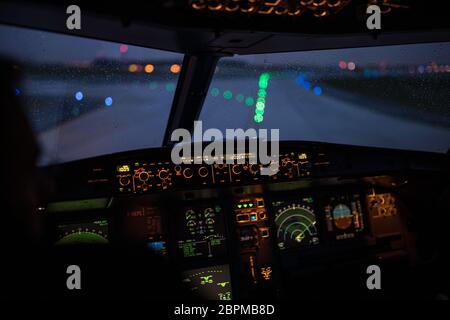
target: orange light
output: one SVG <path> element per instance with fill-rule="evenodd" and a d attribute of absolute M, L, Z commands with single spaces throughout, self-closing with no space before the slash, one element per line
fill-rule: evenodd
<path fill-rule="evenodd" d="M 181 70 L 181 66 L 178 64 L 173 64 L 172 66 L 171 64 L 170 71 L 175 74 L 176 74 L 180 72 Z"/>
<path fill-rule="evenodd" d="M 154 70 L 154 66 L 151 64 L 147 64 L 145 67 L 145 72 L 148 73 L 152 73 Z"/>
<path fill-rule="evenodd" d="M 128 71 L 131 72 L 136 72 L 138 70 L 138 66 L 135 64 L 131 64 L 130 66 L 129 64 Z"/>

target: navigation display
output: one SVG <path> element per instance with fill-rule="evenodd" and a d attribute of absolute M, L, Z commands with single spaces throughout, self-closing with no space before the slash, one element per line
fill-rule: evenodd
<path fill-rule="evenodd" d="M 230 272 L 228 265 L 220 265 L 218 266 L 208 267 L 185 271 L 183 274 L 183 281 L 188 287 L 191 290 L 200 298 L 210 300 L 232 300 L 232 294 Z"/>
<path fill-rule="evenodd" d="M 302 198 L 302 199 L 291 201 L 276 201 L 272 203 L 275 213 L 275 220 L 278 244 L 279 249 L 282 250 L 292 248 L 309 246 L 318 244 L 319 242 L 318 233 L 316 225 L 316 218 L 313 207 L 313 198 Z"/>
<path fill-rule="evenodd" d="M 105 244 L 109 243 L 108 238 L 108 224 L 107 220 L 95 220 L 95 221 L 61 224 L 57 226 L 57 240 L 54 245 L 67 245 L 90 244 Z"/>
<path fill-rule="evenodd" d="M 206 205 L 203 206 L 187 207 L 179 213 L 177 219 L 178 227 L 177 234 L 179 235 L 178 244 L 178 249 L 181 256 L 185 258 L 204 257 L 210 258 L 226 255 L 225 230 L 222 206 L 214 205 L 210 206 Z"/>

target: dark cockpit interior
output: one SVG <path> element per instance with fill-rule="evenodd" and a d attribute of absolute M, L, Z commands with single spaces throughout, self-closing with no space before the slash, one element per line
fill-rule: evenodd
<path fill-rule="evenodd" d="M 449 300 L 448 234 L 450 207 L 450 90 L 450 21 L 438 2 L 423 1 L 309 0 L 302 1 L 217 0 L 155 1 L 99 4 L 81 0 L 81 29 L 67 29 L 67 4 L 61 1 L 0 1 L 1 99 L 4 161 L 2 179 L 6 194 L 6 208 L 2 213 L 2 273 L 7 279 L 1 297 L 94 298 L 134 297 L 170 300 L 397 299 Z M 250 146 L 277 139 L 279 144 L 269 146 L 277 170 L 264 175 L 269 163 L 256 162 Z M 382 10 L 382 30 L 366 30 L 367 5 L 378 4 Z M 77 265 L 81 271 L 81 291 L 68 288 L 69 265 Z M 371 288 L 371 266 L 377 267 L 381 275 L 381 288 Z M 178 129 L 191 134 L 189 141 L 174 140 Z M 183 147 L 182 163 L 174 162 L 175 146 Z M 245 135 L 252 130 L 271 134 L 255 139 Z M 209 131 L 216 139 L 204 139 Z"/>

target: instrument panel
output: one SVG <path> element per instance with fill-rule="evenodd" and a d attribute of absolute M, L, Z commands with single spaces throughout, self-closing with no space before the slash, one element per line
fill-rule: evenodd
<path fill-rule="evenodd" d="M 228 300 L 237 297 L 269 296 L 277 291 L 278 279 L 291 271 L 287 265 L 301 261 L 305 250 L 310 254 L 333 248 L 334 243 L 349 245 L 349 251 L 354 244 L 367 246 L 368 250 L 376 251 L 377 239 L 382 239 L 384 248 L 390 236 L 403 234 L 399 219 L 398 198 L 392 193 L 376 193 L 372 190 L 355 191 L 354 187 L 333 192 L 319 193 L 308 190 L 295 190 L 286 195 L 282 193 L 266 195 L 258 194 L 236 197 L 230 202 L 224 198 L 176 201 L 170 204 L 155 200 L 147 195 L 119 198 L 113 201 L 110 215 L 89 221 L 85 219 L 63 222 L 64 216 L 57 217 L 55 245 L 88 244 L 143 244 L 148 250 L 174 262 L 182 269 L 183 282 L 196 296 L 206 299 Z M 395 250 L 399 249 L 398 239 L 395 239 Z"/>
<path fill-rule="evenodd" d="M 362 162 L 352 162 L 352 152 L 335 154 L 322 148 L 297 147 L 293 148 L 281 148 L 278 173 L 271 176 L 260 176 L 261 165 L 250 163 L 246 157 L 243 164 L 172 164 L 168 153 L 149 156 L 127 154 L 103 163 L 103 158 L 88 162 L 91 172 L 81 177 L 89 182 L 83 185 L 90 194 L 98 194 L 105 199 L 101 201 L 84 201 L 67 214 L 67 205 L 48 206 L 62 211 L 54 213 L 55 244 L 59 246 L 83 243 L 114 245 L 139 245 L 176 265 L 182 273 L 184 282 L 194 294 L 205 298 L 218 299 L 265 297 L 275 295 L 299 273 L 307 273 L 321 265 L 332 265 L 344 256 L 360 261 L 366 259 L 385 259 L 384 253 L 408 255 L 405 227 L 401 214 L 406 210 L 396 194 L 383 187 L 373 187 L 372 177 L 384 178 L 380 172 L 402 168 L 403 163 L 394 156 L 380 155 L 376 162 L 382 164 L 380 168 L 370 168 Z M 90 214 L 77 212 L 89 206 L 95 207 L 96 214 L 89 219 Z"/>

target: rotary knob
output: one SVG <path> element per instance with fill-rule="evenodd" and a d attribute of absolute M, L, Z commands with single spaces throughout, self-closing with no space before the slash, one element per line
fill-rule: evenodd
<path fill-rule="evenodd" d="M 183 171 L 183 176 L 188 179 L 192 178 L 193 176 L 193 170 L 190 168 L 185 168 Z"/>
<path fill-rule="evenodd" d="M 234 164 L 236 165 L 233 165 L 232 170 L 233 173 L 237 175 L 241 173 L 242 171 L 242 166 L 238 164 Z"/>
<path fill-rule="evenodd" d="M 139 173 L 139 180 L 143 182 L 147 181 L 149 178 L 149 173 L 145 171 L 143 171 Z"/>
<path fill-rule="evenodd" d="M 200 169 L 199 167 L 198 173 L 200 177 L 204 177 L 208 176 L 209 172 L 207 168 L 205 167 L 201 167 Z"/>
<path fill-rule="evenodd" d="M 130 184 L 130 178 L 128 177 L 120 177 L 119 182 L 120 185 L 122 186 L 126 186 Z"/>
<path fill-rule="evenodd" d="M 161 180 L 165 180 L 169 177 L 169 173 L 168 170 L 164 169 L 163 169 L 158 172 L 158 176 Z"/>

